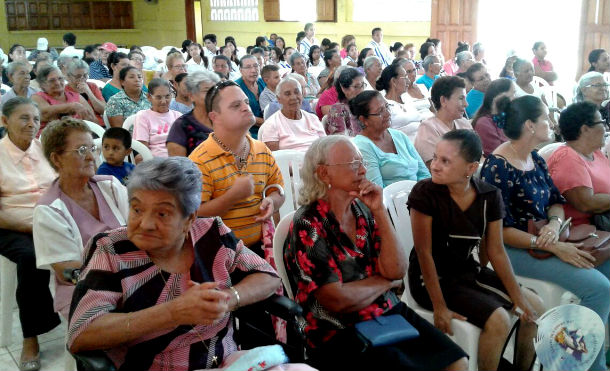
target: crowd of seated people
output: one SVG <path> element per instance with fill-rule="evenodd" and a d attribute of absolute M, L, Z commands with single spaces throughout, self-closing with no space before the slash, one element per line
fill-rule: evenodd
<path fill-rule="evenodd" d="M 561 78 L 553 69 L 543 41 L 534 43 L 533 58 L 510 55 L 500 76 L 492 76 L 482 45 L 459 42 L 453 59 L 445 62 L 441 40 L 430 38 L 421 45 L 418 61 L 413 43 L 383 44 L 383 29 L 375 27 L 359 51 L 356 36 L 345 35 L 339 44 L 329 39 L 317 40 L 315 24 L 308 23 L 296 37 L 259 36 L 248 49 L 230 36 L 205 35 L 203 45 L 187 40 L 162 55 L 151 56 L 136 45 L 126 50 L 109 41 L 76 49 L 76 35 L 67 32 L 61 54 L 40 37 L 34 54 L 18 43 L 11 47 L 1 76 L 10 89 L 2 90 L 0 147 L 0 253 L 18 265 L 17 300 L 23 337 L 21 370 L 40 369 L 38 337 L 56 327 L 62 318 L 68 321 L 67 347 L 74 353 L 104 349 L 112 362 L 124 369 L 192 369 L 226 367 L 242 355 L 233 339 L 233 310 L 266 299 L 281 286 L 274 268 L 285 263 L 295 301 L 303 307 L 307 363 L 318 369 L 467 369 L 467 355 L 445 334 L 452 335 L 451 319 L 467 321 L 481 330 L 478 354 L 479 369 L 496 369 L 516 311 L 522 320 L 515 348 L 518 369 L 528 369 L 533 357 L 534 320 L 546 310 L 538 295 L 518 285 L 520 275 L 553 283 L 569 291 L 608 324 L 610 312 L 610 249 L 592 250 L 559 238 L 565 220 L 610 231 L 610 163 L 603 149 L 610 122 L 609 86 L 610 56 L 601 48 L 588 54 L 590 69 L 575 82 L 575 102 L 559 114 L 556 126 L 549 118 L 549 101 L 535 76 L 551 85 Z M 280 171 L 274 152 L 291 149 L 304 153 L 297 210 L 285 241 L 284 262 L 274 262 L 271 252 L 274 230 L 291 176 Z M 368 346 L 357 333 L 356 324 L 380 316 L 400 315 L 419 331 L 419 338 L 377 347 Z M 383 202 L 383 188 L 404 180 L 416 181 L 408 200 L 415 246 L 401 246 Z M 399 300 L 405 283 L 418 305 L 435 313 L 430 324 Z M 545 162 L 536 150 L 557 138 L 564 141 Z M 255 321 L 283 337 L 280 323 L 267 317 Z M 149 150 L 152 161 L 131 155 L 133 141 Z M 605 352 L 600 351 L 591 370 L 605 370 Z M 91 132 L 91 123 L 102 128 L 103 136 Z M 50 276 L 55 280 L 55 292 L 48 290 Z M 306 371 L 310 366 L 285 365 Z M 532 220 L 545 224 L 532 229 Z"/>

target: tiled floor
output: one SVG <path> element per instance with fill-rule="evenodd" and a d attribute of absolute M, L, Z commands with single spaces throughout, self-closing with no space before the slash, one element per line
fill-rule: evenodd
<path fill-rule="evenodd" d="M 65 344 L 66 324 L 63 320 L 60 325 L 48 333 L 39 336 L 41 363 L 41 370 L 46 371 L 61 371 L 66 370 L 65 361 Z M 17 309 L 13 310 L 13 320 L 12 343 L 7 347 L 0 347 L 0 370 L 5 371 L 18 371 L 18 360 L 19 362 L 22 346 L 22 334 Z"/>

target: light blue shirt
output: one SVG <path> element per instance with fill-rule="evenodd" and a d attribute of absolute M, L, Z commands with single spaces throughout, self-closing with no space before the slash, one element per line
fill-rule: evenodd
<path fill-rule="evenodd" d="M 417 84 L 424 84 L 428 90 L 430 90 L 435 80 L 439 78 L 441 76 L 437 75 L 433 78 L 435 79 L 430 78 L 428 75 L 424 74 L 418 79 L 416 81 Z"/>
<path fill-rule="evenodd" d="M 469 118 L 473 118 L 476 113 L 482 104 L 483 102 L 485 93 L 474 89 L 471 89 L 466 96 L 466 100 L 468 104 L 466 108 L 466 112 Z"/>
<path fill-rule="evenodd" d="M 390 153 L 384 152 L 374 143 L 368 138 L 362 135 L 357 135 L 353 140 L 363 156 L 363 160 L 367 162 L 367 170 L 366 177 L 372 182 L 384 187 L 396 182 L 403 180 L 414 180 L 418 181 L 422 179 L 429 178 L 430 174 L 422 159 L 406 134 L 398 130 L 389 128 L 388 130 L 394 143 L 397 153 Z"/>

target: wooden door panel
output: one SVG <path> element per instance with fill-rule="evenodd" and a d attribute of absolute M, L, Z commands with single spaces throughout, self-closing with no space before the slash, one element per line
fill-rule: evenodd
<path fill-rule="evenodd" d="M 477 30 L 477 22 L 478 0 L 432 0 L 431 37 L 440 39 L 442 42 L 442 50 L 446 59 L 453 58 L 458 41 L 468 41 L 471 45 L 476 42 Z"/>

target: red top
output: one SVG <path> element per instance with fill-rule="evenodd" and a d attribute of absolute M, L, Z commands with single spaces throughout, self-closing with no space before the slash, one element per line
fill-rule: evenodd
<path fill-rule="evenodd" d="M 316 106 L 316 113 L 321 121 L 324 115 L 322 114 L 321 107 L 326 106 L 331 106 L 338 102 L 338 95 L 336 90 L 334 86 L 322 92 L 320 97 Z"/>
<path fill-rule="evenodd" d="M 36 94 L 44 99 L 50 105 L 57 105 L 69 103 L 80 102 L 80 95 L 71 91 L 65 90 L 64 91 L 65 96 L 67 101 L 63 102 L 57 100 L 48 94 L 42 91 L 37 92 Z M 38 134 L 39 136 L 41 132 L 48 122 L 41 122 L 40 129 Z M 81 119 L 78 115 L 73 115 L 72 117 Z"/>
<path fill-rule="evenodd" d="M 101 91 L 97 85 L 93 83 L 89 82 L 87 82 L 87 84 L 94 95 L 98 100 L 105 101 L 101 92 Z M 100 126 L 105 127 L 102 116 L 96 113 L 91 102 L 90 98 L 86 97 L 88 98 L 85 98 L 90 105 L 97 119 L 97 122 Z M 66 85 L 65 90 L 68 91 L 79 94 L 78 93 L 78 92 L 73 89 L 68 85 Z"/>

